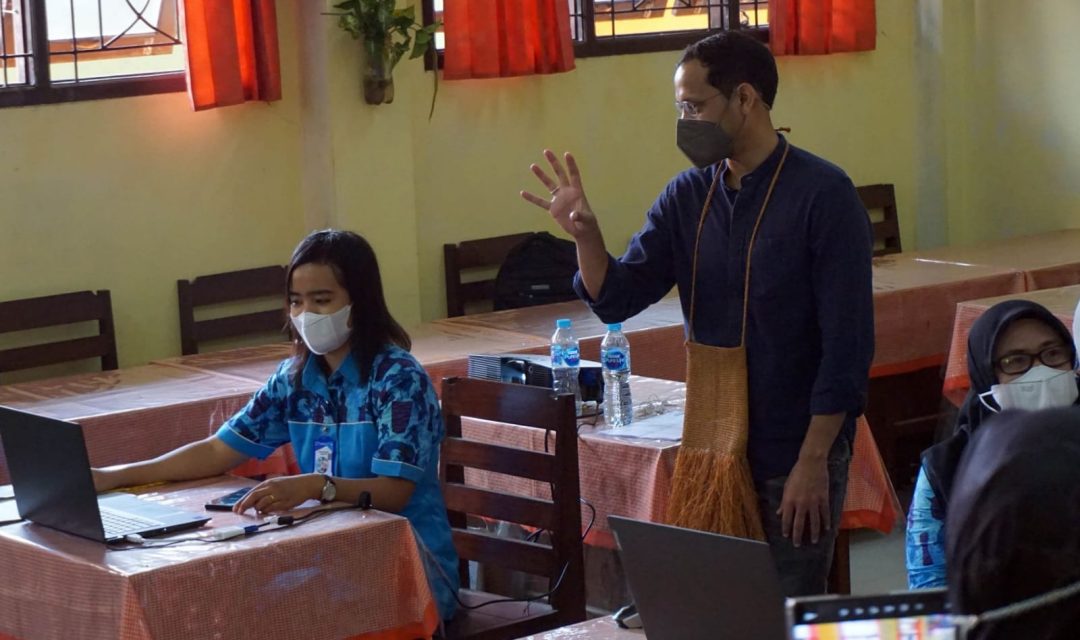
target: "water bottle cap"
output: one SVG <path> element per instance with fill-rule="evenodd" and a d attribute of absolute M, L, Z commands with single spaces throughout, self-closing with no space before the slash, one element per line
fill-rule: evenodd
<path fill-rule="evenodd" d="M 556 324 L 557 328 L 571 328 L 571 320 L 564 318 L 562 319 L 557 319 Z"/>
<path fill-rule="evenodd" d="M 610 331 L 621 331 L 622 327 L 622 323 L 613 323 L 607 325 L 607 330 Z"/>

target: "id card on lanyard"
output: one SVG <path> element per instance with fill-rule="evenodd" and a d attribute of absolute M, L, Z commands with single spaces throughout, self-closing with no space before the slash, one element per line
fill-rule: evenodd
<path fill-rule="evenodd" d="M 334 460 L 336 445 L 335 439 L 330 434 L 328 428 L 324 426 L 322 432 L 315 440 L 313 444 L 313 453 L 314 457 L 313 472 L 319 474 L 329 475 L 333 474 Z"/>

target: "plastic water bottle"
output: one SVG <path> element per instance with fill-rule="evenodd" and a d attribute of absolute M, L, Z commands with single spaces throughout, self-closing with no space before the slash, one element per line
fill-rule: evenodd
<path fill-rule="evenodd" d="M 571 319 L 559 319 L 556 323 L 556 329 L 551 340 L 551 362 L 553 378 L 553 389 L 557 394 L 570 393 L 575 395 L 576 414 L 581 415 L 581 397 L 579 387 L 580 352 L 578 341 L 571 331 Z"/>
<path fill-rule="evenodd" d="M 621 323 L 607 325 L 608 330 L 601 344 L 601 355 L 604 383 L 604 413 L 605 421 L 609 427 L 619 427 L 631 424 L 633 417 L 633 407 L 629 380 L 630 372 L 630 356 L 629 343 L 622 331 Z"/>

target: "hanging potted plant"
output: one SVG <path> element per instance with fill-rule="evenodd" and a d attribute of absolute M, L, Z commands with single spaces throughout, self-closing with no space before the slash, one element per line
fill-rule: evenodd
<path fill-rule="evenodd" d="M 410 53 L 409 58 L 414 59 L 424 55 L 429 49 L 434 51 L 435 41 L 434 35 L 440 23 L 424 25 L 417 22 L 415 5 L 399 9 L 395 8 L 396 0 L 346 0 L 333 6 L 340 11 L 332 14 L 339 16 L 339 26 L 351 34 L 353 38 L 361 41 L 365 54 L 364 68 L 362 77 L 365 102 L 372 104 L 392 103 L 394 95 L 393 69 L 406 53 Z M 433 72 L 434 88 L 429 119 L 433 113 L 438 87 L 438 74 L 437 70 Z"/>

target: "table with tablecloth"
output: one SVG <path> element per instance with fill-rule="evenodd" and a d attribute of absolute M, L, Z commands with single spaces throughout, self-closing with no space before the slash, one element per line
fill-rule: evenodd
<path fill-rule="evenodd" d="M 578 444 L 580 495 L 589 504 L 582 507 L 582 524 L 588 531 L 585 541 L 590 548 L 612 549 L 616 546 L 606 516 L 615 515 L 656 522 L 665 522 L 679 442 L 620 437 L 617 429 L 607 431 L 601 416 L 581 419 Z M 888 533 L 900 513 L 900 506 L 866 421 L 859 418 L 841 525 L 843 529 L 871 528 Z M 468 438 L 537 451 L 554 446 L 554 439 L 545 437 L 545 431 L 513 425 L 466 418 L 462 422 L 463 434 Z M 631 386 L 637 420 L 646 420 L 651 413 L 681 411 L 685 401 L 685 383 L 631 376 Z M 591 602 L 604 609 L 620 605 L 621 574 L 608 553 L 589 553 L 587 548 L 587 576 Z M 550 486 L 545 483 L 467 468 L 466 482 L 493 490 L 551 500 Z"/>
<path fill-rule="evenodd" d="M 601 617 L 545 632 L 524 637 L 518 640 L 644 640 L 646 636 L 643 629 L 621 629 L 610 615 Z"/>
<path fill-rule="evenodd" d="M 874 258 L 873 271 L 875 325 L 875 354 L 870 377 L 878 377 L 910 372 L 944 363 L 956 305 L 962 300 L 1024 291 L 1024 275 L 1020 271 L 1003 267 L 958 264 L 925 259 L 904 254 Z"/>
<path fill-rule="evenodd" d="M 606 326 L 583 301 L 571 301 L 531 307 L 456 317 L 434 321 L 432 325 L 451 328 L 460 331 L 495 331 L 530 337 L 536 342 L 535 346 L 520 350 L 525 353 L 546 354 L 550 348 L 550 338 L 555 329 L 556 320 L 562 318 L 571 319 L 573 335 L 578 339 L 582 359 L 600 361 L 600 344 L 607 330 Z M 633 373 L 644 376 L 672 380 L 685 380 L 685 363 L 683 318 L 679 299 L 674 292 L 622 324 L 623 330 L 630 342 Z"/>
<path fill-rule="evenodd" d="M 871 376 L 884 376 L 940 365 L 944 361 L 956 303 L 960 300 L 1023 291 L 1025 287 L 1024 273 L 1009 267 L 966 265 L 898 254 L 874 259 L 873 269 L 876 350 Z M 679 299 L 674 292 L 622 324 L 630 342 L 633 373 L 643 376 L 673 380 L 685 380 L 685 362 L 683 316 Z M 462 327 L 474 327 L 532 336 L 538 340 L 550 338 L 556 318 L 572 319 L 574 333 L 581 343 L 582 357 L 598 360 L 600 343 L 607 327 L 595 316 L 584 302 L 572 301 L 542 306 L 472 315 L 436 321 L 432 324 Z"/>
<path fill-rule="evenodd" d="M 141 366 L 0 386 L 0 404 L 52 418 L 76 422 L 82 425 L 91 464 L 101 466 L 151 458 L 210 435 L 230 416 L 243 407 L 259 384 L 237 377 L 152 364 Z M 255 462 L 237 471 L 245 475 L 285 471 L 286 466 L 280 456 L 265 462 Z M 0 456 L 0 482 L 8 482 L 7 464 Z"/>
<path fill-rule="evenodd" d="M 970 330 L 976 319 L 992 306 L 1004 301 L 1021 299 L 1036 302 L 1047 308 L 1071 330 L 1075 310 L 1080 299 L 1080 284 L 1020 293 L 965 301 L 958 304 L 952 335 L 942 393 L 957 406 L 961 404 L 970 386 L 967 368 L 967 341 Z"/>
<path fill-rule="evenodd" d="M 608 430 L 601 415 L 581 419 L 578 443 L 579 473 L 582 497 L 597 509 L 587 543 L 614 546 L 606 516 L 617 515 L 651 521 L 663 521 L 666 516 L 672 476 L 680 442 L 619 437 L 618 429 Z M 865 420 L 859 419 L 857 426 L 848 490 L 841 527 L 846 529 L 873 528 L 886 533 L 890 531 L 899 512 L 898 503 Z M 631 376 L 631 387 L 637 420 L 646 419 L 650 413 L 682 410 L 685 401 L 685 384 L 680 382 Z M 462 422 L 465 437 L 539 451 L 554 444 L 550 437 L 545 444 L 545 432 L 536 429 L 467 418 Z M 550 499 L 550 487 L 545 483 L 471 469 L 466 474 L 467 482 L 475 482 L 497 490 Z M 583 527 L 593 519 L 589 507 L 582 507 Z"/>
<path fill-rule="evenodd" d="M 537 337 L 497 328 L 437 322 L 411 326 L 407 330 L 412 342 L 410 352 L 423 366 L 433 380 L 437 381 L 445 377 L 467 375 L 468 354 L 521 352 L 526 353 L 546 352 L 549 347 L 547 337 Z M 261 383 L 266 381 L 282 361 L 292 355 L 291 346 L 286 342 L 157 360 L 153 363 L 174 367 L 230 375 Z"/>
<path fill-rule="evenodd" d="M 1080 229 L 1064 229 L 1045 233 L 998 240 L 967 247 L 949 246 L 917 251 L 903 254 L 918 258 L 967 265 L 1004 267 L 1024 272 L 1026 291 L 1066 286 L 1080 283 Z"/>
<path fill-rule="evenodd" d="M 132 548 L 120 550 L 31 523 L 17 523 L 0 528 L 0 640 L 108 638 L 126 640 L 216 638 L 263 640 L 269 638 L 354 638 L 360 640 L 410 640 L 431 635 L 437 624 L 437 613 L 411 527 L 405 518 L 381 512 L 350 509 L 320 516 L 304 524 L 216 543 L 189 542 L 161 548 Z M 251 482 L 233 478 L 218 478 L 147 490 L 144 498 L 201 513 L 205 501 Z M 255 523 L 252 517 L 215 511 L 209 527 Z M 205 530 L 172 535 L 166 540 L 207 535 Z"/>

